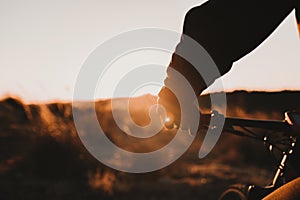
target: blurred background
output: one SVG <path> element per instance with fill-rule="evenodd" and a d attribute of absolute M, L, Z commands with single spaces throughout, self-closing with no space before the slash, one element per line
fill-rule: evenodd
<path fill-rule="evenodd" d="M 0 194 L 2 199 L 81 199 L 85 198 L 94 199 L 202 199 L 216 199 L 229 184 L 238 183 L 253 183 L 262 186 L 269 184 L 277 166 L 279 157 L 278 153 L 270 153 L 262 141 L 258 141 L 224 132 L 213 150 L 203 159 L 199 159 L 198 155 L 201 144 L 206 133 L 206 129 L 200 129 L 192 145 L 182 157 L 169 166 L 155 172 L 140 174 L 131 174 L 114 170 L 102 164 L 88 152 L 77 135 L 72 116 L 72 108 L 71 103 L 25 104 L 19 99 L 7 98 L 0 101 Z M 228 94 L 228 116 L 267 119 L 283 119 L 283 112 L 287 110 L 299 110 L 300 93 L 295 91 L 275 92 L 251 92 L 240 91 Z M 96 101 L 96 111 L 100 125 L 108 138 L 115 144 L 124 149 L 133 152 L 150 152 L 161 148 L 170 142 L 177 132 L 173 130 L 163 130 L 153 137 L 142 139 L 134 138 L 125 133 L 116 125 L 111 110 L 111 100 Z M 130 112 L 133 119 L 138 125 L 145 125 L 149 123 L 148 109 L 156 100 L 156 96 L 146 95 L 130 99 Z M 292 156 L 288 166 L 288 180 L 298 175 L 299 161 L 296 156 Z M 116 109 L 126 114 L 127 98 L 120 98 Z M 200 98 L 202 109 L 208 111 L 210 99 L 205 95 Z M 92 109 L 83 105 L 81 109 L 86 115 L 86 120 L 93 116 Z M 126 130 L 134 130 L 129 125 Z M 274 133 L 266 132 L 270 136 L 274 136 Z M 121 115 L 117 117 L 125 117 Z M 295 154 L 299 153 L 299 149 Z"/>

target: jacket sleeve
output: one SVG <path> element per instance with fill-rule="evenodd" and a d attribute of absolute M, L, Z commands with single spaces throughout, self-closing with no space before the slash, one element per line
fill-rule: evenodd
<path fill-rule="evenodd" d="M 222 75 L 229 71 L 233 63 L 249 53 L 265 40 L 279 25 L 296 6 L 294 0 L 247 0 L 243 1 L 239 0 L 210 0 L 200 6 L 193 8 L 187 13 L 184 21 L 183 34 L 181 41 L 177 46 L 171 60 L 169 67 L 174 69 L 181 73 L 190 83 L 195 91 L 198 95 L 207 87 L 214 82 L 217 77 L 213 77 L 205 83 L 202 78 L 193 65 L 183 58 L 176 53 L 182 51 L 182 47 L 185 46 L 184 50 L 189 51 L 184 40 L 185 35 L 192 38 L 202 46 L 209 54 L 214 61 L 221 74 Z M 165 80 L 165 86 L 168 87 L 168 84 L 176 82 L 176 80 L 167 70 L 167 76 Z M 298 7 L 299 9 L 299 0 L 296 0 Z M 297 11 L 298 21 L 299 19 L 299 12 Z M 200 67 L 206 67 L 205 65 Z"/>

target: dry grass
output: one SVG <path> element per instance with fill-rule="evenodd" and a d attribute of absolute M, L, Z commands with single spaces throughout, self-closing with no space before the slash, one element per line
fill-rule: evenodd
<path fill-rule="evenodd" d="M 101 164 L 90 155 L 83 146 L 77 136 L 72 116 L 72 108 L 70 104 L 66 103 L 39 105 L 26 105 L 18 100 L 9 98 L 0 102 L 0 199 L 106 199 L 215 199 L 230 184 L 238 182 L 250 182 L 262 185 L 268 184 L 273 174 L 274 160 L 265 150 L 263 144 L 233 135 L 223 134 L 212 152 L 205 158 L 201 160 L 197 157 L 199 148 L 206 131 L 201 130 L 192 146 L 179 160 L 167 167 L 158 171 L 144 174 L 129 174 L 113 170 Z M 174 137 L 174 133 L 167 133 L 163 131 L 156 137 L 139 141 L 127 135 L 118 128 L 113 120 L 110 108 L 110 100 L 97 102 L 97 115 L 100 122 L 109 138 L 121 147 L 130 151 L 143 152 L 153 151 L 162 147 Z M 276 118 L 280 116 L 281 109 L 264 108 L 258 105 L 258 110 L 250 109 L 251 105 L 243 100 L 240 104 L 229 104 L 229 115 L 234 116 L 251 117 Z M 135 122 L 142 125 L 147 123 L 149 119 L 147 112 L 149 105 L 155 101 L 155 97 L 147 96 L 134 100 L 131 105 L 140 105 L 132 107 L 131 114 Z M 124 140 L 128 141 L 126 145 L 122 144 Z M 120 110 L 123 106 L 120 99 Z M 247 110 L 243 106 L 248 106 Z M 89 108 L 84 108 L 88 112 Z"/>

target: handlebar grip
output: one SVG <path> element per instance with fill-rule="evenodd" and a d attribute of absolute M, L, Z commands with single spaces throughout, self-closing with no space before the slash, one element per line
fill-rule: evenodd
<path fill-rule="evenodd" d="M 259 128 L 271 130 L 279 132 L 280 131 L 282 131 L 287 132 L 291 130 L 291 125 L 286 122 L 288 121 L 284 120 L 265 120 L 247 119 L 241 118 L 225 117 L 225 122 L 224 125 L 223 129 L 228 130 L 232 130 L 234 126 L 254 128 Z M 224 117 L 223 115 L 215 111 L 214 111 L 210 114 L 201 114 L 200 121 L 200 125 L 206 127 L 210 126 L 210 121 L 212 117 Z M 217 125 L 218 124 L 214 125 L 217 126 Z"/>

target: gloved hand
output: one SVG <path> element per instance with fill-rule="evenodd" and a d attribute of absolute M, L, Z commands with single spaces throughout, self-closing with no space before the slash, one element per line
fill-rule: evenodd
<path fill-rule="evenodd" d="M 160 91 L 158 95 L 158 104 L 163 106 L 164 107 L 166 111 L 166 115 L 164 119 L 163 120 L 164 126 L 169 129 L 178 128 L 180 124 L 181 114 L 180 106 L 178 100 L 175 95 L 171 90 L 166 87 L 163 87 Z"/>
<path fill-rule="evenodd" d="M 164 86 L 160 91 L 158 95 L 158 104 L 164 107 L 166 112 L 166 116 L 163 120 L 164 126 L 169 129 L 176 128 L 180 128 L 184 130 L 189 129 L 193 119 L 195 119 L 195 111 L 199 113 L 199 109 L 197 105 L 197 98 L 201 91 L 203 91 L 206 86 L 203 80 L 196 70 L 192 66 L 182 59 L 175 55 L 173 55 L 173 65 L 170 65 L 167 71 L 167 76 L 164 82 Z M 174 66 L 178 65 L 182 66 L 184 67 L 175 69 Z"/>
<path fill-rule="evenodd" d="M 188 45 L 184 45 L 184 41 L 183 41 L 177 45 L 175 53 L 173 53 L 171 62 L 167 70 L 167 75 L 164 81 L 164 86 L 160 91 L 158 95 L 158 104 L 162 105 L 165 108 L 167 116 L 164 120 L 165 127 L 170 129 L 175 128 L 188 129 L 194 115 L 192 115 L 193 111 L 197 110 L 199 112 L 198 108 L 195 103 L 197 100 L 197 98 L 200 94 L 207 86 L 202 77 L 194 66 L 186 60 L 177 54 L 176 52 L 180 52 L 187 55 L 193 54 L 193 52 L 190 52 L 193 48 Z M 211 80 L 212 83 L 215 80 Z M 172 91 L 169 89 L 171 87 Z M 202 66 L 206 66 L 205 64 Z"/>

